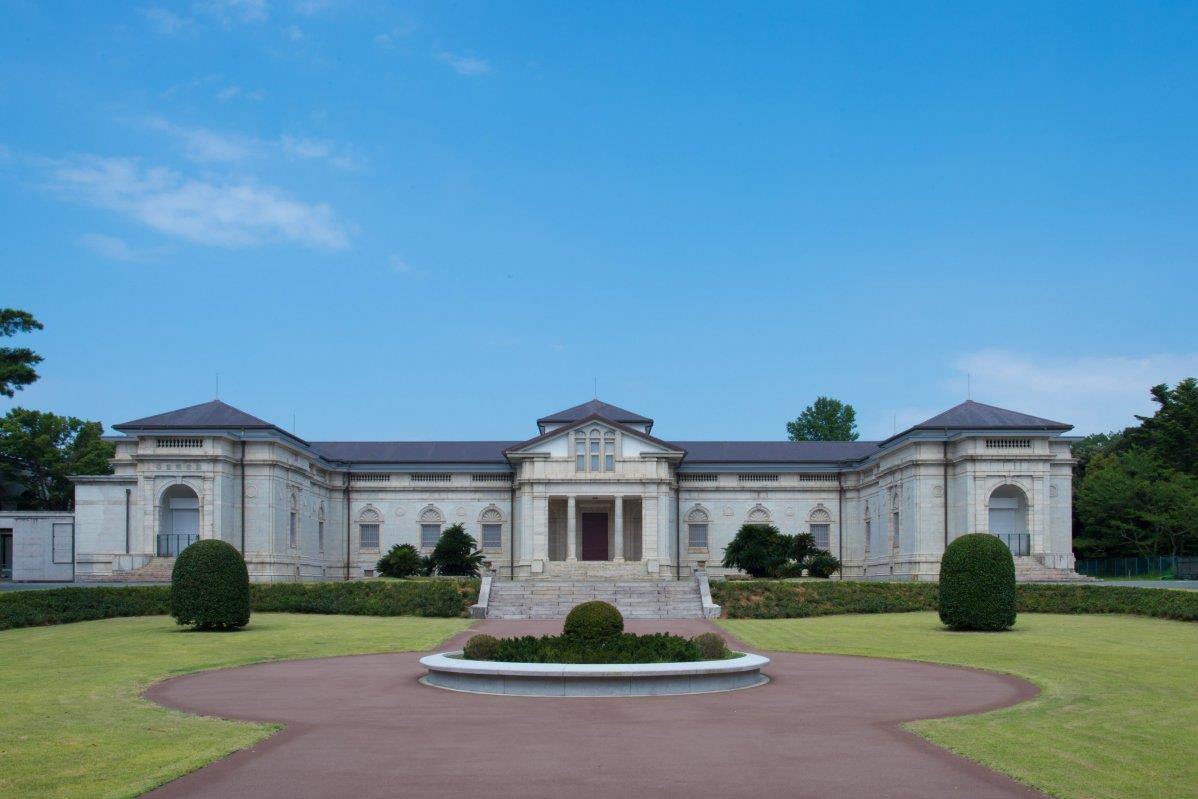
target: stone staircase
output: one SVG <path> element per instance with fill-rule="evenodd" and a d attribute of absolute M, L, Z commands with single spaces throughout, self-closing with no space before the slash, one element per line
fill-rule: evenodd
<path fill-rule="evenodd" d="M 98 583 L 112 582 L 129 583 L 169 583 L 171 580 L 175 557 L 153 557 L 144 565 L 135 569 L 114 571 L 110 574 L 80 576 L 79 582 Z"/>
<path fill-rule="evenodd" d="M 599 600 L 614 604 L 627 619 L 703 618 L 703 609 L 699 586 L 694 580 L 673 581 L 668 580 L 581 581 L 571 580 L 536 579 L 519 581 L 496 581 L 492 584 L 486 616 L 491 619 L 563 619 L 573 607 L 586 601 Z"/>
<path fill-rule="evenodd" d="M 1033 557 L 1027 556 L 1015 556 L 1016 582 L 1086 583 L 1095 582 L 1095 578 L 1080 574 L 1070 569 L 1054 568 L 1044 565 Z"/>

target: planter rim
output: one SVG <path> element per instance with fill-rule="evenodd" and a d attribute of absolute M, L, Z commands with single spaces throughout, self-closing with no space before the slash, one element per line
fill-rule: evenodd
<path fill-rule="evenodd" d="M 422 657 L 419 663 L 431 671 L 498 677 L 520 677 L 578 679 L 605 677 L 675 677 L 679 676 L 727 674 L 761 669 L 771 662 L 768 657 L 751 653 L 742 653 L 730 659 L 683 662 L 632 664 L 567 664 L 519 663 L 463 659 L 461 649 Z"/>

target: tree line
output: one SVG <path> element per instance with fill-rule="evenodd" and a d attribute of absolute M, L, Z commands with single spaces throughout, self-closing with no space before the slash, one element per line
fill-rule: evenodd
<path fill-rule="evenodd" d="M 109 460 L 114 454 L 114 445 L 102 439 L 102 423 L 19 407 L 14 407 L 0 421 L 0 508 L 7 510 L 72 510 L 74 494 L 69 475 L 111 473 Z M 0 395 L 11 398 L 39 378 L 35 367 L 44 359 L 28 347 L 0 347 Z M 43 329 L 43 325 L 27 311 L 6 308 L 0 310 L 0 339 Z"/>

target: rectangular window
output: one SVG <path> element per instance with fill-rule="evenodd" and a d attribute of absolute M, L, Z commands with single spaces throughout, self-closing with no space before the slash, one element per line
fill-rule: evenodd
<path fill-rule="evenodd" d="M 614 471 L 614 442 L 609 441 L 604 443 L 605 466 L 604 467 L 606 471 Z"/>
<path fill-rule="evenodd" d="M 830 524 L 810 524 L 810 532 L 814 540 L 814 544 L 818 548 L 826 550 L 829 548 Z"/>
<path fill-rule="evenodd" d="M 868 558 L 871 548 L 872 525 L 870 520 L 866 520 L 865 525 L 865 554 Z"/>
<path fill-rule="evenodd" d="M 319 520 L 318 525 L 318 548 L 321 553 L 325 552 L 324 551 L 324 522 Z"/>
<path fill-rule="evenodd" d="M 441 526 L 438 524 L 421 524 L 421 547 L 425 549 L 431 549 L 435 547 L 438 542 L 441 535 Z"/>
<path fill-rule="evenodd" d="M 292 548 L 297 548 L 298 544 L 298 514 L 293 511 L 290 513 L 289 524 L 289 546 Z"/>
<path fill-rule="evenodd" d="M 591 471 L 596 472 L 600 470 L 600 442 L 596 440 L 590 442 L 590 465 Z"/>
<path fill-rule="evenodd" d="M 484 549 L 502 549 L 502 524 L 482 524 L 482 545 Z"/>
<path fill-rule="evenodd" d="M 359 524 L 360 536 L 359 549 L 373 549 L 377 550 L 379 547 L 379 524 Z"/>
<path fill-rule="evenodd" d="M 897 511 L 892 514 L 892 552 L 898 552 L 900 548 L 900 537 L 899 514 Z"/>
<path fill-rule="evenodd" d="M 688 547 L 706 549 L 708 546 L 708 524 L 688 524 Z"/>
<path fill-rule="evenodd" d="M 72 562 L 72 550 L 74 526 L 72 523 L 52 523 L 52 562 L 56 564 L 67 564 Z"/>

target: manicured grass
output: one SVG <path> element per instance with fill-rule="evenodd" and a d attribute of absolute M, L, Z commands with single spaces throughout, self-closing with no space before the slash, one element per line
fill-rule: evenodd
<path fill-rule="evenodd" d="M 861 655 L 917 660 L 977 667 L 1020 676 L 1040 686 L 1043 693 L 1027 703 L 980 715 L 914 722 L 908 727 L 932 741 L 1037 788 L 1062 797 L 1197 797 L 1198 789 L 1198 624 L 1123 616 L 1021 614 L 1013 631 L 1001 633 L 947 633 L 933 612 L 793 619 L 721 621 L 721 625 L 750 645 L 767 650 Z"/>
<path fill-rule="evenodd" d="M 197 633 L 176 626 L 169 617 L 122 618 L 0 632 L 0 682 L 5 690 L 0 718 L 0 797 L 131 797 L 268 736 L 279 727 L 202 718 L 167 710 L 139 696 L 150 683 L 184 673 L 261 661 L 331 656 L 346 654 L 427 649 L 469 625 L 464 619 L 391 618 L 255 613 L 245 630 L 229 633 Z"/>

